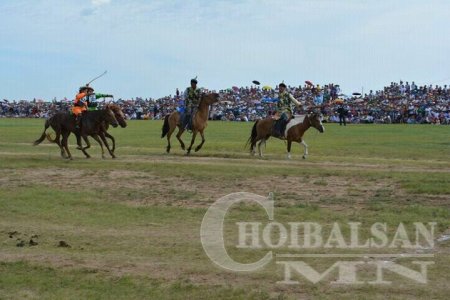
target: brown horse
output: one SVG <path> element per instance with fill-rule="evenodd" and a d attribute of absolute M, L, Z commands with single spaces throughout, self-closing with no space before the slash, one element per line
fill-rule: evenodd
<path fill-rule="evenodd" d="M 104 151 L 103 146 L 99 138 L 99 134 L 101 136 L 103 141 L 106 141 L 105 136 L 103 132 L 105 128 L 105 124 L 110 124 L 114 127 L 118 127 L 118 122 L 115 117 L 113 111 L 108 107 L 102 110 L 85 112 L 82 118 L 81 130 L 76 128 L 75 119 L 73 115 L 65 112 L 61 112 L 57 113 L 46 121 L 44 130 L 39 139 L 34 142 L 34 145 L 38 145 L 47 137 L 48 140 L 52 142 L 57 143 L 60 148 L 62 157 L 72 159 L 72 156 L 68 147 L 68 137 L 73 131 L 77 136 L 77 143 L 87 158 L 91 156 L 85 151 L 90 147 L 90 143 L 86 136 L 90 135 L 100 144 L 102 151 L 102 157 L 104 157 Z M 50 126 L 56 133 L 55 139 L 51 139 L 49 135 L 46 131 Z M 81 142 L 80 137 L 83 137 L 88 147 L 81 147 Z M 107 143 L 105 143 L 111 155 L 114 157 L 114 155 L 109 148 Z M 59 139 L 62 135 L 62 140 Z"/>
<path fill-rule="evenodd" d="M 124 114 L 119 106 L 114 104 L 108 104 L 106 107 L 110 109 L 113 112 L 116 119 L 120 126 L 120 127 L 124 128 L 128 126 L 127 125 Z M 111 152 L 114 153 L 115 149 L 115 138 L 110 134 L 107 131 L 109 127 L 109 123 L 104 122 L 103 130 L 100 135 L 101 139 L 104 140 L 102 136 L 103 135 L 108 138 L 112 141 L 112 147 Z M 106 140 L 104 141 L 105 145 L 109 150 Z M 114 155 L 113 158 L 115 157 Z"/>
<path fill-rule="evenodd" d="M 207 126 L 207 122 L 209 114 L 209 107 L 210 105 L 219 101 L 219 95 L 216 93 L 209 93 L 207 94 L 203 93 L 200 98 L 199 107 L 197 111 L 194 115 L 192 122 L 192 137 L 190 145 L 187 150 L 186 154 L 189 155 L 195 141 L 197 133 L 200 133 L 202 140 L 200 144 L 195 148 L 195 152 L 199 151 L 202 147 L 205 141 L 204 135 L 204 131 Z M 167 137 L 168 144 L 166 150 L 169 154 L 171 147 L 170 140 L 171 136 L 176 128 L 177 127 L 179 128 L 178 132 L 176 136 L 180 144 L 182 149 L 185 150 L 185 143 L 181 140 L 181 136 L 186 129 L 182 128 L 180 114 L 176 111 L 170 114 L 165 116 L 164 123 L 162 129 L 162 133 L 161 138 Z"/>
<path fill-rule="evenodd" d="M 322 133 L 324 132 L 324 127 L 321 120 L 321 114 L 317 113 L 312 113 L 305 116 L 303 122 L 297 121 L 297 118 L 291 119 L 286 128 L 285 134 L 285 138 L 287 142 L 287 158 L 291 159 L 291 154 L 290 154 L 292 142 L 296 142 L 302 144 L 304 147 L 304 152 L 303 159 L 305 159 L 308 154 L 308 146 L 303 139 L 304 133 L 312 126 Z M 259 156 L 262 157 L 263 155 L 261 148 L 261 144 L 266 142 L 272 136 L 274 122 L 276 121 L 271 118 L 268 118 L 256 121 L 252 129 L 251 135 L 247 143 L 250 144 L 250 151 L 253 156 L 255 153 L 256 144 L 259 140 L 258 147 Z"/>

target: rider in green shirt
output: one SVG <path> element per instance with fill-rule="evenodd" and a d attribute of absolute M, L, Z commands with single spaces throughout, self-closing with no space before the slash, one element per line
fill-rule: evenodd
<path fill-rule="evenodd" d="M 201 90 L 197 86 L 198 82 L 196 78 L 190 80 L 191 86 L 186 89 L 184 93 L 184 116 L 182 119 L 182 128 L 190 130 L 192 129 L 192 118 L 196 111 L 199 105 L 200 99 Z"/>
<path fill-rule="evenodd" d="M 276 136 L 280 137 L 284 137 L 284 133 L 286 126 L 288 122 L 291 118 L 293 114 L 293 107 L 292 109 L 293 104 L 300 107 L 301 103 L 293 97 L 293 95 L 286 91 L 286 86 L 283 82 L 279 84 L 279 93 L 278 100 L 276 108 L 276 114 L 278 115 L 279 119 L 275 124 L 274 128 L 274 132 Z"/>

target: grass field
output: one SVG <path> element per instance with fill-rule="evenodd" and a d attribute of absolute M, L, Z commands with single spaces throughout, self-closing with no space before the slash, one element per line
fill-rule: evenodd
<path fill-rule="evenodd" d="M 256 273 L 237 273 L 224 270 L 213 264 L 205 254 L 200 241 L 200 224 L 207 209 L 217 199 L 230 193 L 243 191 L 266 195 L 273 191 L 275 202 L 275 220 L 282 223 L 307 220 L 322 223 L 328 232 L 333 222 L 360 222 L 367 227 L 376 222 L 386 223 L 391 232 L 399 222 L 410 225 L 414 222 L 437 222 L 435 237 L 450 233 L 450 128 L 446 126 L 380 125 L 352 125 L 344 127 L 325 123 L 326 130 L 323 135 L 312 129 L 304 135 L 311 154 L 306 161 L 301 159 L 303 149 L 296 145 L 293 149 L 293 160 L 285 160 L 285 144 L 278 140 L 268 140 L 264 159 L 250 157 L 244 146 L 253 124 L 210 122 L 206 134 L 206 143 L 201 151 L 186 158 L 174 138 L 172 142 L 172 155 L 165 154 L 166 139 L 160 139 L 161 121 L 131 121 L 127 128 L 110 130 L 117 140 L 116 159 L 101 159 L 99 147 L 95 146 L 89 151 L 93 158 L 87 159 L 72 145 L 73 162 L 61 159 L 56 145 L 45 142 L 36 147 L 30 145 L 41 135 L 44 120 L 0 119 L 0 299 L 112 299 L 387 299 L 448 299 L 450 275 L 450 241 L 436 242 L 434 248 L 422 250 L 433 255 L 435 264 L 429 267 L 427 284 L 419 284 L 393 273 L 386 275 L 394 283 L 390 285 L 330 285 L 336 274 L 330 274 L 327 280 L 313 284 L 299 277 L 299 285 L 281 285 L 275 283 L 283 279 L 283 270 L 273 262 Z M 235 221 L 267 220 L 261 208 L 248 204 L 232 207 L 225 224 L 227 249 L 236 261 L 249 262 L 258 260 L 268 249 L 242 251 L 235 247 L 237 242 Z M 311 258 L 310 263 L 322 271 L 328 268 L 329 261 Z M 373 270 L 363 269 L 361 278 L 373 277 Z M 410 260 L 404 258 L 405 265 L 413 266 Z"/>

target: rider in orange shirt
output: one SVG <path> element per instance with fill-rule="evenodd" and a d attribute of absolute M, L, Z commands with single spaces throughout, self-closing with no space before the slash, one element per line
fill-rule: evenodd
<path fill-rule="evenodd" d="M 72 112 L 75 116 L 76 126 L 76 128 L 80 128 L 81 118 L 83 112 L 87 110 L 88 100 L 89 102 L 89 96 L 93 94 L 94 90 L 93 88 L 88 85 L 80 87 L 79 92 L 76 96 L 74 102 L 74 104 L 72 108 Z"/>

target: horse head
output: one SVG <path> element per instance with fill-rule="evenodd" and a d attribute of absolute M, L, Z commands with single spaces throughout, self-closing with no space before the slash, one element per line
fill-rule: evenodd
<path fill-rule="evenodd" d="M 110 109 L 112 108 L 106 107 L 105 110 L 105 121 L 112 125 L 115 129 L 119 124 L 116 118 L 114 112 Z"/>
<path fill-rule="evenodd" d="M 113 113 L 117 121 L 122 128 L 125 128 L 127 125 L 124 114 L 123 113 L 119 106 L 114 104 L 108 104 L 106 109 L 110 109 Z"/>
<path fill-rule="evenodd" d="M 209 106 L 210 105 L 218 102 L 219 100 L 219 94 L 217 93 L 202 93 L 201 96 L 201 103 L 205 103 L 204 104 Z"/>
<path fill-rule="evenodd" d="M 321 133 L 323 133 L 325 129 L 322 123 L 322 117 L 321 113 L 315 112 L 313 112 L 307 116 L 309 122 L 311 126 L 315 128 Z"/>

